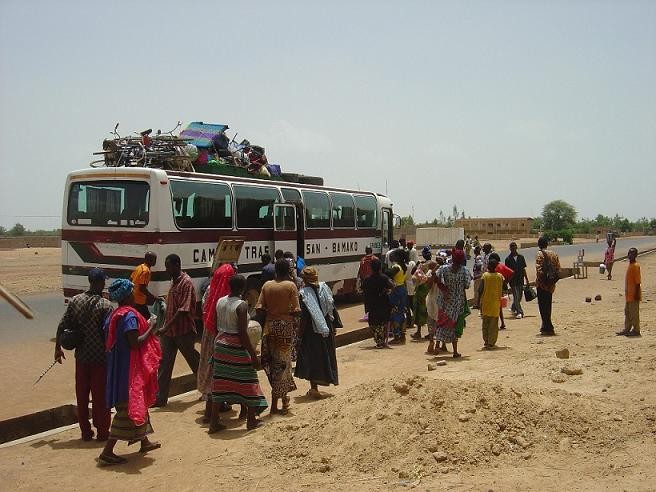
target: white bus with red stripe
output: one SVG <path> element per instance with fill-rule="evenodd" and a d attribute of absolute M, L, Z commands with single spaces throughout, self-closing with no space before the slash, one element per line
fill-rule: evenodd
<path fill-rule="evenodd" d="M 392 203 L 389 198 L 376 193 L 287 182 L 146 168 L 117 167 L 79 170 L 69 174 L 65 184 L 62 227 L 62 267 L 64 296 L 68 298 L 88 288 L 87 273 L 93 267 L 102 267 L 111 279 L 129 277 L 134 267 L 143 262 L 145 251 L 154 251 L 158 256 L 149 288 L 155 295 L 165 295 L 171 285 L 164 268 L 164 260 L 171 252 L 180 256 L 183 270 L 191 276 L 197 288 L 209 275 L 215 248 L 222 237 L 243 237 L 245 242 L 238 264 L 240 273 L 257 278 L 261 270 L 261 257 L 265 252 L 273 256 L 276 250 L 290 251 L 318 269 L 320 278 L 331 286 L 335 295 L 354 292 L 359 261 L 368 245 L 377 254 L 382 254 L 392 238 Z"/>

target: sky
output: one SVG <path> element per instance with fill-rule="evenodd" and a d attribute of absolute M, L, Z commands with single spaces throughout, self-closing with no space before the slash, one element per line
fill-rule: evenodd
<path fill-rule="evenodd" d="M 0 225 L 9 228 L 18 222 L 30 229 L 60 227 L 64 181 L 69 171 L 86 168 L 117 121 L 124 134 L 149 128 L 169 130 L 180 120 L 229 124 L 229 133 L 265 147 L 270 162 L 281 164 L 283 171 L 323 176 L 327 185 L 388 193 L 398 214 L 422 221 L 450 213 L 454 205 L 471 217 L 539 215 L 547 202 L 560 198 L 574 205 L 581 217 L 618 214 L 633 219 L 656 216 L 656 2 L 652 1 L 356 1 L 202 1 L 114 2 L 0 0 Z"/>

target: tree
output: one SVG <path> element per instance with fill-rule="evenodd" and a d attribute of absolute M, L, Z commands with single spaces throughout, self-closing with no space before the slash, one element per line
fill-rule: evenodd
<path fill-rule="evenodd" d="M 1 226 L 0 227 L 0 236 L 4 236 L 7 235 L 7 229 L 5 227 Z"/>
<path fill-rule="evenodd" d="M 458 208 L 456 204 L 454 204 L 452 211 L 452 219 L 455 220 L 459 217 L 459 213 Z"/>
<path fill-rule="evenodd" d="M 24 235 L 26 231 L 25 227 L 21 224 L 20 223 L 16 223 L 13 228 L 9 230 L 9 235 L 12 236 L 22 236 Z"/>
<path fill-rule="evenodd" d="M 544 228 L 548 230 L 559 231 L 573 227 L 576 223 L 577 212 L 574 206 L 562 200 L 556 200 L 549 203 L 544 206 L 542 216 Z"/>
<path fill-rule="evenodd" d="M 415 225 L 414 219 L 413 219 L 412 215 L 408 215 L 408 216 L 400 218 L 400 222 L 401 226 L 410 226 Z"/>
<path fill-rule="evenodd" d="M 631 222 L 628 219 L 624 218 L 619 222 L 619 227 L 620 231 L 625 232 L 629 232 L 632 230 L 632 226 Z"/>

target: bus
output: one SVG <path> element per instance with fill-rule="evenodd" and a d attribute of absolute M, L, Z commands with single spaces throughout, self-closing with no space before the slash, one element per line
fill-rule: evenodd
<path fill-rule="evenodd" d="M 261 256 L 266 253 L 273 257 L 276 250 L 290 251 L 318 270 L 320 279 L 328 283 L 336 296 L 354 293 L 359 262 L 369 245 L 377 255 L 383 254 L 393 235 L 393 204 L 389 198 L 378 193 L 283 181 L 138 167 L 106 167 L 74 171 L 67 176 L 64 194 L 62 220 L 62 260 L 63 292 L 66 299 L 88 289 L 87 274 L 92 267 L 102 267 L 110 279 L 129 278 L 135 266 L 143 262 L 145 252 L 154 251 L 159 258 L 153 269 L 149 289 L 155 296 L 166 295 L 171 284 L 164 267 L 165 256 L 174 253 L 180 256 L 183 270 L 193 279 L 198 296 L 201 284 L 209 277 L 215 249 L 221 237 L 241 237 L 244 243 L 238 262 L 238 271 L 248 277 L 249 285 L 256 285 L 261 271 Z"/>

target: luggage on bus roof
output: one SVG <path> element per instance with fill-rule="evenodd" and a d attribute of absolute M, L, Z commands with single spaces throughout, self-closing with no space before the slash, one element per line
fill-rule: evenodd
<path fill-rule="evenodd" d="M 188 142 L 199 148 L 209 148 L 213 146 L 213 140 L 219 135 L 229 128 L 227 125 L 219 124 L 212 124 L 200 122 L 192 122 L 180 133 L 180 137 L 187 139 L 193 139 Z"/>

